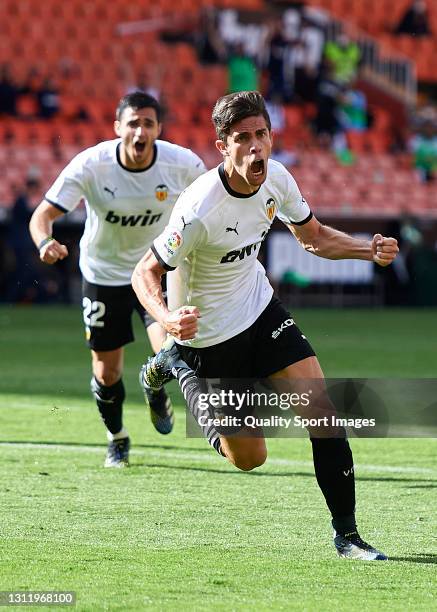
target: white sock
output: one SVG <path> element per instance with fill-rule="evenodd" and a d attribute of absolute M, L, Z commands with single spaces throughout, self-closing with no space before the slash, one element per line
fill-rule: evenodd
<path fill-rule="evenodd" d="M 123 427 L 118 433 L 114 434 L 112 434 L 108 429 L 107 432 L 107 437 L 109 441 L 119 440 L 120 439 L 127 438 L 128 434 L 127 430 Z"/>

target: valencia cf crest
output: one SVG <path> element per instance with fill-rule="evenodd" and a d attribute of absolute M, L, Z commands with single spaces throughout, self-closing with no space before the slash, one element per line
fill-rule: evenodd
<path fill-rule="evenodd" d="M 163 184 L 159 184 L 155 189 L 155 195 L 158 201 L 162 202 L 166 200 L 168 196 L 168 189 L 167 185 Z"/>
<path fill-rule="evenodd" d="M 269 220 L 272 221 L 276 213 L 276 206 L 275 202 L 273 198 L 270 198 L 266 203 L 266 212 Z"/>

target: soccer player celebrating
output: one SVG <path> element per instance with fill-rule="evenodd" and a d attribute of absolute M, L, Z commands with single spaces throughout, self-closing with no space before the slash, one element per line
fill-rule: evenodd
<path fill-rule="evenodd" d="M 206 170 L 201 159 L 190 150 L 158 139 L 161 131 L 161 108 L 156 99 L 141 92 L 133 92 L 122 98 L 118 104 L 114 126 L 117 139 L 103 142 L 78 154 L 61 173 L 33 214 L 30 224 L 31 235 L 43 262 L 51 264 L 68 256 L 68 248 L 52 237 L 53 222 L 59 217 L 75 209 L 84 197 L 87 216 L 83 235 L 80 242 L 80 267 L 83 278 L 83 315 L 88 345 L 91 349 L 93 374 L 91 389 L 108 432 L 109 445 L 104 467 L 122 467 L 127 465 L 130 441 L 122 420 L 122 409 L 125 393 L 122 377 L 123 369 L 124 345 L 133 340 L 132 314 L 135 309 L 144 322 L 153 349 L 157 351 L 163 343 L 165 332 L 146 312 L 137 299 L 131 285 L 132 271 L 141 256 L 167 224 L 176 199 L 189 184 Z M 157 431 L 165 435 L 172 430 L 174 417 L 170 401 L 163 388 L 154 390 L 144 387 L 150 409 L 151 419 Z"/>
<path fill-rule="evenodd" d="M 132 283 L 141 303 L 175 340 L 165 343 L 160 353 L 142 368 L 142 377 L 153 387 L 176 375 L 190 410 L 199 422 L 198 396 L 195 391 L 197 378 L 242 378 L 267 379 L 277 389 L 285 382 L 295 383 L 306 379 L 319 379 L 323 385 L 323 373 L 311 345 L 295 324 L 290 323 L 290 315 L 276 298 L 257 256 L 260 247 L 276 215 L 306 250 L 318 256 L 331 259 L 349 258 L 373 261 L 382 266 L 390 265 L 398 251 L 396 240 L 376 234 L 371 241 L 357 239 L 322 224 L 315 218 L 289 172 L 279 163 L 269 159 L 272 145 L 271 124 L 262 96 L 257 92 L 241 92 L 219 98 L 212 115 L 218 138 L 216 145 L 223 157 L 223 163 L 199 178 L 181 195 L 172 213 L 169 224 L 135 268 Z M 309 427 L 316 477 L 332 516 L 335 548 L 340 556 L 370 560 L 386 559 L 385 555 L 362 540 L 358 534 L 355 519 L 355 489 L 352 454 L 344 429 L 332 426 L 321 432 Z M 264 463 L 267 455 L 265 441 L 261 431 L 255 436 L 243 428 L 237 435 L 206 425 L 202 429 L 211 444 L 234 465 L 243 470 L 250 470 Z M 168 276 L 169 309 L 161 292 L 161 275 L 173 270 Z M 328 412 L 335 413 L 325 394 L 322 398 Z"/>

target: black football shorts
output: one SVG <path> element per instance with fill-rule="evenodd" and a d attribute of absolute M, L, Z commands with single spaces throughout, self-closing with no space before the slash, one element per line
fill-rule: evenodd
<path fill-rule="evenodd" d="M 258 318 L 248 329 L 225 341 L 209 347 L 199 348 L 177 345 L 181 356 L 200 378 L 264 379 L 294 363 L 311 356 L 315 356 L 315 352 L 294 321 L 292 317 L 277 298 L 273 297 L 268 305 Z"/>
<path fill-rule="evenodd" d="M 146 328 L 155 321 L 147 312 L 140 303 L 131 285 L 117 286 L 106 286 L 93 284 L 83 279 L 82 286 L 82 304 L 86 338 L 89 348 L 98 351 L 107 351 L 119 348 L 133 341 L 134 337 L 132 322 L 133 310 L 137 311 Z"/>

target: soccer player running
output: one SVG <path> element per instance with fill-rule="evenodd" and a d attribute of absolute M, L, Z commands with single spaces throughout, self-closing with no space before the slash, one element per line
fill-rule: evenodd
<path fill-rule="evenodd" d="M 122 419 L 122 409 L 125 393 L 122 379 L 125 344 L 133 341 L 132 314 L 135 309 L 139 313 L 146 328 L 153 350 L 158 351 L 166 335 L 161 326 L 150 317 L 138 301 L 131 285 L 131 275 L 140 257 L 167 225 L 173 206 L 181 192 L 206 170 L 202 160 L 190 150 L 158 139 L 161 132 L 161 109 L 157 100 L 143 92 L 133 92 L 123 97 L 118 104 L 114 126 L 117 139 L 100 143 L 79 153 L 65 168 L 48 191 L 33 215 L 30 224 L 31 235 L 43 262 L 51 264 L 68 256 L 68 248 L 53 237 L 53 224 L 56 219 L 75 209 L 84 197 L 87 215 L 84 232 L 80 242 L 80 268 L 83 278 L 83 315 L 88 345 L 91 350 L 93 375 L 91 389 L 107 431 L 109 443 L 104 467 L 122 467 L 128 464 L 130 440 Z M 172 430 L 174 418 L 170 401 L 163 388 L 154 390 L 144 387 L 153 424 L 159 433 L 166 434 Z"/>
<path fill-rule="evenodd" d="M 216 145 L 223 157 L 223 163 L 199 178 L 181 195 L 173 211 L 168 225 L 135 268 L 132 283 L 141 303 L 176 341 L 167 341 L 159 354 L 143 367 L 142 376 L 153 387 L 173 376 L 177 377 L 190 411 L 199 421 L 198 378 L 268 379 L 276 389 L 285 381 L 294 384 L 310 379 L 323 381 L 323 373 L 311 345 L 295 324 L 290 324 L 290 315 L 276 298 L 257 256 L 261 244 L 276 215 L 306 250 L 318 256 L 331 259 L 349 258 L 372 261 L 382 266 L 390 264 L 398 253 L 397 240 L 376 234 L 372 240 L 360 240 L 321 224 L 312 213 L 289 172 L 279 163 L 269 159 L 272 145 L 271 123 L 262 96 L 257 92 L 241 92 L 219 98 L 212 115 L 218 138 Z M 362 540 L 358 534 L 355 519 L 355 489 L 352 453 L 343 428 L 327 427 L 323 430 L 309 428 L 317 480 L 331 512 L 335 546 L 340 556 L 370 560 L 384 560 L 386 556 Z M 250 470 L 264 463 L 268 454 L 261 430 L 256 437 L 243 428 L 237 435 L 206 425 L 201 428 L 213 447 L 239 469 Z M 161 292 L 161 275 L 173 270 L 168 277 L 169 309 Z M 336 413 L 325 394 L 321 399 L 320 410 Z"/>

